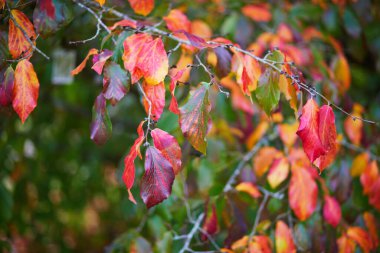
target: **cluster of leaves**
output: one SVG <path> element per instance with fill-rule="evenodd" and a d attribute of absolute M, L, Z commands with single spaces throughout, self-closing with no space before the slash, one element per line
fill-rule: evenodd
<path fill-rule="evenodd" d="M 292 9 L 298 24 L 278 22 L 275 30 L 258 33 L 253 43 L 247 45 L 251 36 L 232 32 L 235 25 L 250 26 L 252 22 L 265 28 L 274 18 L 269 4 L 250 4 L 237 7 L 244 14 L 243 21 L 228 18 L 223 24 L 224 37 L 213 36 L 211 27 L 202 20 L 191 21 L 181 8 L 170 9 L 162 18 L 166 29 L 145 18 L 155 11 L 155 2 L 151 0 L 137 1 L 129 0 L 129 5 L 135 14 L 128 15 L 108 8 L 105 1 L 74 1 L 82 8 L 94 16 L 98 27 L 102 27 L 107 33 L 102 40 L 100 49 L 91 48 L 80 65 L 70 73 L 76 75 L 83 71 L 88 60 L 92 57 L 92 69 L 103 78 L 103 88 L 94 101 L 90 137 L 96 144 L 103 145 L 111 138 L 112 127 L 107 104 L 118 107 L 126 95 L 135 90 L 140 92 L 145 113 L 137 129 L 138 136 L 125 158 L 122 179 L 128 191 L 128 200 L 138 205 L 133 194 L 136 170 L 135 161 L 137 157 L 144 159 L 141 150 L 145 151 L 144 170 L 140 180 L 140 197 L 149 209 L 168 199 L 174 189 L 185 203 L 187 217 L 194 228 L 182 238 L 186 241 L 180 252 L 188 251 L 196 229 L 200 230 L 201 247 L 207 247 L 207 243 L 223 252 L 291 252 L 298 250 L 331 250 L 338 248 L 340 252 L 354 252 L 357 246 L 364 252 L 375 250 L 379 244 L 373 208 L 380 210 L 380 178 L 375 156 L 363 152 L 352 162 L 351 177 L 359 177 L 362 194 L 368 197 L 369 204 L 353 223 L 350 215 L 342 215 L 342 209 L 353 207 L 352 198 L 336 196 L 332 193 L 342 188 L 346 191 L 350 180 L 339 176 L 345 168 L 338 167 L 339 154 L 344 155 L 342 142 L 360 149 L 363 139 L 363 107 L 356 104 L 343 122 L 336 122 L 333 107 L 346 112 L 335 104 L 350 88 L 351 76 L 347 58 L 340 42 L 297 16 L 297 4 Z M 15 70 L 10 66 L 3 71 L 0 99 L 3 108 L 12 104 L 23 124 L 36 107 L 39 91 L 39 82 L 30 59 L 35 52 L 43 54 L 36 46 L 37 34 L 47 37 L 71 21 L 70 8 L 61 1 L 40 0 L 33 11 L 33 24 L 23 12 L 2 1 L 0 7 L 8 12 L 8 49 L 12 58 L 7 61 L 16 65 Z M 191 189 L 194 174 L 201 178 L 203 170 L 196 168 L 205 166 L 207 170 L 214 170 L 212 164 L 203 164 L 219 158 L 217 142 L 208 148 L 208 137 L 223 140 L 224 163 L 233 157 L 228 154 L 245 144 L 249 156 L 241 158 L 241 167 L 232 172 L 226 184 L 211 185 L 211 194 L 203 193 L 193 206 L 205 206 L 204 210 L 194 222 L 191 212 L 198 212 L 188 202 L 195 189 Z M 127 235 L 128 251 L 151 251 L 149 244 L 140 237 L 131 242 Z M 166 115 L 179 118 L 173 124 L 179 128 L 181 133 L 169 133 L 161 119 Z M 334 237 L 324 246 L 322 220 L 333 229 Z M 108 14 L 122 19 L 106 27 L 101 15 L 95 12 Z M 302 8 L 317 8 L 310 11 L 327 9 L 330 5 L 321 0 Z M 223 12 L 225 7 L 221 2 L 213 1 L 214 12 Z M 246 218 L 255 212 L 254 228 L 249 232 L 248 225 L 253 221 Z M 328 48 L 335 56 L 321 54 L 318 47 Z M 202 157 L 190 162 L 185 160 L 194 153 Z M 224 241 L 221 248 L 214 242 L 213 235 Z M 252 158 L 253 169 L 241 171 Z M 227 108 L 225 94 L 231 94 L 231 106 Z M 225 115 L 233 109 L 239 113 L 227 119 Z M 351 143 L 346 142 L 343 132 L 337 135 L 337 123 Z M 166 110 L 166 91 L 170 92 L 170 104 Z M 335 166 L 336 170 L 326 176 L 324 170 Z M 344 0 L 335 4 L 347 8 Z M 316 237 L 312 245 L 307 235 Z M 115 241 L 112 248 L 116 251 L 119 242 Z M 349 34 L 358 34 L 350 26 Z M 293 7 L 280 5 L 279 10 Z M 234 187 L 236 177 L 241 174 L 239 181 Z M 136 20 L 130 17 L 136 14 L 140 15 Z M 352 22 L 356 18 L 343 16 Z M 220 180 L 226 181 L 226 176 L 220 175 Z M 188 176 L 184 181 L 179 175 Z M 238 148 L 226 148 L 229 144 Z M 316 81 L 308 84 L 309 79 Z"/>

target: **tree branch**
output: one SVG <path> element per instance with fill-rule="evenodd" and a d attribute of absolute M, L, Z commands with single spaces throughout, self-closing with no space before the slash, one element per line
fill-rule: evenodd
<path fill-rule="evenodd" d="M 179 252 L 179 253 L 183 253 L 187 251 L 192 251 L 189 247 L 190 244 L 196 232 L 199 228 L 205 214 L 202 212 L 198 217 L 194 224 L 194 225 L 192 229 L 189 233 L 185 238 L 186 238 L 184 245 Z"/>

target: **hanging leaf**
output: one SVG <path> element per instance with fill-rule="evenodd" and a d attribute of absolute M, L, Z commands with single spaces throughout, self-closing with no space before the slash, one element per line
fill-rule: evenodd
<path fill-rule="evenodd" d="M 279 102 L 280 96 L 280 92 L 278 84 L 279 82 L 279 73 L 268 68 L 260 77 L 258 86 L 254 92 L 257 100 L 261 108 L 265 111 L 267 115 L 270 115 L 272 111 L 276 108 Z"/>
<path fill-rule="evenodd" d="M 124 170 L 122 178 L 128 190 L 129 198 L 130 201 L 136 204 L 136 202 L 130 190 L 131 190 L 132 187 L 134 183 L 135 175 L 135 169 L 134 160 L 136 159 L 137 155 L 142 159 L 142 157 L 140 151 L 140 146 L 142 145 L 144 138 L 144 133 L 142 128 L 145 121 L 142 121 L 139 125 L 137 129 L 138 137 L 135 141 L 128 154 L 125 158 L 124 161 Z"/>
<path fill-rule="evenodd" d="M 331 67 L 334 74 L 335 81 L 338 87 L 338 90 L 342 93 L 344 93 L 349 89 L 351 81 L 351 77 L 350 68 L 347 60 L 344 55 L 340 53 L 334 59 Z"/>
<path fill-rule="evenodd" d="M 93 110 L 92 121 L 90 129 L 91 134 L 91 138 L 96 144 L 101 145 L 105 144 L 112 134 L 112 126 L 106 107 L 106 101 L 102 93 L 96 98 L 93 108 Z"/>
<path fill-rule="evenodd" d="M 207 235 L 204 233 L 201 233 L 201 240 L 203 241 L 207 241 L 208 239 L 208 235 L 211 236 L 212 236 L 217 233 L 218 227 L 218 222 L 215 204 L 212 204 L 211 206 L 211 210 L 209 210 L 208 203 L 206 203 L 205 210 L 205 216 L 203 222 L 202 228 L 207 234 Z"/>
<path fill-rule="evenodd" d="M 282 221 L 280 220 L 281 221 L 277 221 L 276 225 L 275 236 L 275 240 L 276 252 L 279 253 L 294 253 L 296 252 L 296 248 L 294 242 L 293 243 L 292 233 L 288 226 Z"/>
<path fill-rule="evenodd" d="M 37 33 L 45 37 L 52 34 L 56 32 L 61 28 L 71 22 L 73 18 L 73 14 L 72 9 L 69 3 L 62 0 L 38 0 L 35 8 L 33 14 L 33 22 Z"/>
<path fill-rule="evenodd" d="M 166 199 L 170 196 L 175 175 L 174 174 L 173 168 L 169 161 L 165 159 L 162 153 L 156 148 L 151 146 L 146 150 L 145 165 L 145 171 L 141 181 L 140 190 L 140 195 L 148 209 L 160 203 Z"/>
<path fill-rule="evenodd" d="M 335 198 L 326 195 L 324 198 L 323 215 L 325 221 L 332 226 L 335 227 L 340 223 L 341 217 L 341 209 L 339 204 Z"/>
<path fill-rule="evenodd" d="M 88 60 L 90 56 L 97 54 L 98 54 L 98 50 L 94 48 L 92 49 L 90 49 L 86 57 L 85 58 L 75 69 L 71 71 L 71 75 L 74 75 L 72 76 L 79 74 L 84 68 L 85 67 Z"/>
<path fill-rule="evenodd" d="M 120 101 L 129 90 L 128 77 L 127 73 L 117 64 L 113 62 L 105 64 L 103 83 L 103 89 L 104 97 L 111 102 L 112 105 L 116 105 L 116 103 Z"/>
<path fill-rule="evenodd" d="M 153 10 L 154 6 L 154 0 L 128 0 L 131 6 L 135 13 L 145 16 L 147 16 Z"/>
<path fill-rule="evenodd" d="M 170 162 L 173 168 L 174 173 L 177 174 L 180 172 L 182 164 L 181 160 L 182 154 L 181 149 L 177 141 L 173 136 L 162 130 L 158 128 L 156 128 L 150 132 L 154 143 L 154 145 L 157 149 L 161 151 L 162 155 Z"/>
<path fill-rule="evenodd" d="M 10 13 L 17 23 L 23 30 L 19 29 L 12 19 L 9 20 L 9 31 L 8 42 L 9 50 L 14 60 L 15 59 L 23 57 L 28 56 L 27 59 L 30 59 L 31 55 L 33 49 L 32 46 L 27 39 L 22 31 L 22 30 L 27 34 L 28 38 L 32 41 L 34 45 L 36 45 L 35 40 L 37 36 L 36 35 L 33 25 L 28 18 L 24 13 L 18 10 L 11 10 L 11 13 Z"/>
<path fill-rule="evenodd" d="M 12 67 L 10 65 L 5 72 L 4 75 L 4 79 L 2 83 L 0 85 L 0 106 L 7 106 L 11 104 L 12 102 L 13 97 L 14 81 L 14 71 Z"/>
<path fill-rule="evenodd" d="M 294 166 L 292 169 L 292 174 L 290 182 L 288 194 L 289 196 L 289 203 L 291 208 L 300 221 L 304 221 L 311 216 L 314 211 L 316 207 L 318 194 L 318 189 L 317 185 L 307 169 L 302 167 L 298 167 Z"/>
<path fill-rule="evenodd" d="M 13 107 L 16 112 L 19 116 L 23 124 L 27 118 L 37 105 L 37 101 L 39 93 L 39 82 L 37 76 L 35 72 L 32 64 L 26 59 L 19 62 L 16 67 L 14 75 L 15 77 L 13 95 Z"/>
<path fill-rule="evenodd" d="M 158 84 L 164 81 L 164 79 L 168 72 L 168 60 L 166 52 L 161 38 L 153 39 L 150 35 L 143 33 L 139 34 L 135 34 L 127 38 L 124 42 L 124 52 L 123 56 L 124 66 L 131 74 L 132 79 L 132 83 L 136 83 L 141 77 L 144 77 L 147 84 L 154 85 Z"/>
<path fill-rule="evenodd" d="M 319 135 L 319 113 L 318 115 L 319 110 L 318 106 L 312 97 L 310 98 L 304 106 L 302 110 L 302 114 L 300 120 L 300 124 L 298 129 L 297 134 L 301 139 L 303 144 L 303 148 L 308 157 L 311 162 L 313 162 L 319 157 L 326 154 L 326 150 L 322 144 Z"/>
<path fill-rule="evenodd" d="M 92 69 L 100 75 L 101 75 L 104 66 L 107 60 L 112 56 L 113 52 L 109 50 L 105 49 L 104 51 L 98 54 L 94 55 L 92 61 L 93 59 L 93 64 Z"/>
<path fill-rule="evenodd" d="M 360 145 L 362 137 L 363 121 L 352 118 L 353 117 L 358 117 L 358 118 L 362 116 L 363 108 L 362 106 L 358 104 L 354 104 L 353 110 L 352 114 L 351 112 L 352 117 L 348 115 L 344 122 L 344 129 L 349 139 L 352 143 L 356 145 Z"/>
<path fill-rule="evenodd" d="M 206 155 L 206 150 L 207 144 L 206 140 L 207 128 L 209 118 L 209 114 L 211 107 L 209 102 L 208 93 L 210 85 L 208 83 L 202 82 L 198 88 L 190 92 L 189 98 L 186 104 L 185 104 L 180 108 L 179 121 L 181 129 L 184 135 L 194 148 Z"/>
<path fill-rule="evenodd" d="M 151 106 L 151 118 L 156 121 L 158 121 L 159 120 L 164 109 L 165 103 L 165 86 L 163 82 L 160 83 L 156 85 L 149 85 L 144 82 L 142 87 L 151 104 L 150 106 L 149 103 L 143 96 L 143 103 L 146 113 L 149 114 L 149 109 Z"/>
<path fill-rule="evenodd" d="M 174 93 L 177 85 L 177 83 L 181 78 L 186 69 L 183 69 L 176 71 L 175 74 L 171 75 L 170 89 L 170 90 L 172 97 L 169 107 L 169 110 L 174 113 L 178 115 L 179 115 L 180 112 L 179 111 L 177 100 Z"/>

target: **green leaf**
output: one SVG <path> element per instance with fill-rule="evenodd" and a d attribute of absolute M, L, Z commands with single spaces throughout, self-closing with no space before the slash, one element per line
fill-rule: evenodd
<path fill-rule="evenodd" d="M 279 64 L 285 61 L 284 56 L 282 52 L 278 50 L 275 50 L 271 52 L 267 54 L 266 59 L 276 62 L 278 63 L 273 64 L 280 69 L 282 69 L 282 64 Z"/>
<path fill-rule="evenodd" d="M 209 91 L 210 84 L 202 82 L 198 88 L 190 92 L 188 100 L 186 104 L 179 108 L 180 112 L 179 119 L 180 126 L 183 133 L 186 138 L 191 144 L 195 149 L 205 154 L 207 145 L 206 139 L 207 127 L 209 117 L 209 113 L 211 109 L 208 96 L 209 95 L 208 91 Z"/>
<path fill-rule="evenodd" d="M 276 108 L 279 102 L 280 96 L 280 92 L 278 84 L 279 82 L 279 73 L 268 68 L 260 78 L 259 81 L 259 85 L 255 91 L 254 92 L 256 98 L 261 108 L 265 111 L 267 115 L 270 115 L 272 111 Z"/>

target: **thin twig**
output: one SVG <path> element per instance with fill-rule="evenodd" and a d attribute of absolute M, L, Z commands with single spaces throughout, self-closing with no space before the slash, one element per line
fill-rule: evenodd
<path fill-rule="evenodd" d="M 189 247 L 190 244 L 196 232 L 199 228 L 204 216 L 204 213 L 201 213 L 198 217 L 192 229 L 187 236 L 186 240 L 184 244 L 184 245 L 179 252 L 179 253 L 183 253 L 187 251 L 193 252 L 192 251 Z"/>
<path fill-rule="evenodd" d="M 97 24 L 97 29 L 95 34 L 91 37 L 87 39 L 75 41 L 69 41 L 69 44 L 84 44 L 95 39 L 96 38 L 97 38 L 100 33 L 101 27 L 100 27 L 101 25 L 98 21 Z M 100 20 L 102 17 L 102 12 L 99 16 Z"/>
<path fill-rule="evenodd" d="M 340 143 L 344 147 L 357 152 L 363 153 L 367 153 L 372 159 L 380 162 L 380 157 L 373 153 L 368 150 L 350 143 L 345 140 L 341 140 Z"/>
<path fill-rule="evenodd" d="M 142 87 L 140 82 L 137 83 L 137 84 L 140 91 L 144 97 L 149 106 L 148 112 L 147 123 L 147 127 L 145 135 L 145 145 L 149 145 L 148 139 L 148 135 L 151 129 L 150 127 L 151 123 L 151 119 L 152 103 L 149 98 L 146 94 Z"/>
<path fill-rule="evenodd" d="M 261 217 L 261 215 L 267 202 L 269 199 L 269 194 L 264 194 L 264 198 L 259 207 L 258 211 L 257 211 L 253 227 L 252 228 L 251 232 L 249 236 L 248 245 L 249 253 L 252 253 L 250 252 L 250 248 L 249 246 L 252 239 L 256 232 L 257 227 Z"/>

